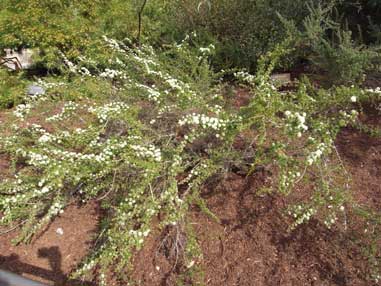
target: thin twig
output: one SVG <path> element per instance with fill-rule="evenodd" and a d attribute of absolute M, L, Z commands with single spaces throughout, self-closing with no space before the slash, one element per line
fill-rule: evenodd
<path fill-rule="evenodd" d="M 14 230 L 26 222 L 28 220 L 25 220 L 15 226 L 7 230 L 3 231 L 0 232 L 0 235 L 3 235 L 13 231 Z"/>
<path fill-rule="evenodd" d="M 101 197 L 96 200 L 99 201 L 100 201 L 107 197 L 114 189 L 114 187 L 116 176 L 117 171 L 115 170 L 114 172 L 112 184 L 110 190 L 105 194 Z"/>
<path fill-rule="evenodd" d="M 350 177 L 349 173 L 345 167 L 344 162 L 343 162 L 339 153 L 336 146 L 334 145 L 333 147 L 336 153 L 338 159 L 344 172 L 346 175 L 346 188 L 348 192 L 350 188 Z M 344 226 L 345 232 L 347 229 L 347 217 L 345 209 L 344 210 Z"/>
<path fill-rule="evenodd" d="M 137 40 L 139 47 L 140 45 L 141 30 L 142 24 L 142 14 L 144 9 L 146 5 L 148 0 L 144 0 L 142 5 L 138 13 L 138 33 Z"/>

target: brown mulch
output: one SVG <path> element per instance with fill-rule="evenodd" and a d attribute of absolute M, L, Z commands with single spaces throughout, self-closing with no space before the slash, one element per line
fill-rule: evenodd
<path fill-rule="evenodd" d="M 207 200 L 210 210 L 219 217 L 220 223 L 195 210 L 192 214 L 192 222 L 202 249 L 204 260 L 196 261 L 204 271 L 206 285 L 256 285 L 260 286 L 281 285 L 299 286 L 310 285 L 360 285 L 373 285 L 367 278 L 367 264 L 357 249 L 352 245 L 348 243 L 346 237 L 342 233 L 327 229 L 317 221 L 313 220 L 290 233 L 287 229 L 287 219 L 282 214 L 284 203 L 281 198 L 257 195 L 258 187 L 263 186 L 266 175 L 262 174 L 255 174 L 248 179 L 235 174 L 229 174 L 227 178 L 217 185 L 211 185 L 205 191 L 204 195 Z M 160 250 L 164 236 L 156 235 L 150 237 L 144 249 L 138 253 L 135 264 L 134 279 L 140 285 L 177 285 L 178 275 L 187 270 L 180 262 L 174 267 L 174 258 Z"/>
<path fill-rule="evenodd" d="M 357 203 L 371 207 L 375 210 L 381 210 L 381 138 L 374 137 L 354 129 L 355 128 L 348 127 L 341 131 L 337 140 L 337 146 L 347 169 L 351 173 L 354 196 Z M 362 115 L 361 121 L 381 131 L 381 112 L 366 106 L 365 111 Z"/>
<path fill-rule="evenodd" d="M 81 261 L 86 255 L 90 249 L 98 227 L 98 213 L 97 206 L 93 203 L 80 207 L 71 205 L 41 233 L 30 244 L 14 246 L 11 241 L 18 235 L 17 230 L 0 235 L 0 269 L 11 271 L 22 275 L 31 279 L 51 285 L 87 285 L 90 283 L 83 283 L 79 281 L 68 280 L 67 276 Z M 63 230 L 63 235 L 56 232 L 59 228 Z M 0 233 L 7 231 L 4 229 L 0 229 Z"/>

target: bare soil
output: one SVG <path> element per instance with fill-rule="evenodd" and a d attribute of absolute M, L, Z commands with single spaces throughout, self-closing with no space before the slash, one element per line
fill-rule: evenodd
<path fill-rule="evenodd" d="M 192 223 L 198 236 L 204 256 L 204 260 L 196 261 L 204 271 L 206 285 L 256 285 L 260 286 L 281 285 L 317 285 L 373 285 L 367 276 L 367 262 L 362 257 L 356 246 L 350 243 L 346 235 L 337 231 L 329 230 L 317 221 L 313 220 L 292 232 L 287 231 L 287 220 L 282 214 L 284 203 L 281 198 L 270 196 L 261 196 L 257 194 L 258 188 L 265 183 L 266 174 L 256 174 L 249 178 L 244 178 L 235 174 L 230 174 L 217 186 L 213 184 L 205 190 L 204 196 L 207 200 L 210 210 L 220 218 L 220 224 L 199 211 L 195 210 L 192 215 Z M 175 263 L 174 257 L 162 250 L 163 235 L 151 236 L 143 250 L 138 253 L 135 264 L 134 278 L 138 285 L 177 285 L 179 274 L 188 270 L 179 260 L 177 267 L 173 267 Z"/>
<path fill-rule="evenodd" d="M 353 181 L 353 190 L 356 201 L 360 204 L 369 206 L 376 210 L 381 210 L 381 138 L 374 137 L 349 127 L 342 130 L 337 141 L 337 146 L 348 170 L 351 173 Z M 365 107 L 365 111 L 362 115 L 361 121 L 374 128 L 381 130 L 381 112 L 369 107 Z"/>
<path fill-rule="evenodd" d="M 98 224 L 98 215 L 97 206 L 93 203 L 80 207 L 72 205 L 67 208 L 64 213 L 57 218 L 49 225 L 47 229 L 38 235 L 30 244 L 14 246 L 11 241 L 17 236 L 18 232 L 14 231 L 7 232 L 7 229 L 0 229 L 0 248 L 0 269 L 8 270 L 22 275 L 31 279 L 51 285 L 86 285 L 90 283 L 70 280 L 67 276 L 87 254 L 91 247 L 94 235 L 96 233 Z M 61 235 L 60 228 L 63 232 Z"/>

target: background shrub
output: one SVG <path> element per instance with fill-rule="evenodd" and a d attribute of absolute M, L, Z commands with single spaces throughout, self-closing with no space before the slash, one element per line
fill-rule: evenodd
<path fill-rule="evenodd" d="M 216 50 L 212 61 L 215 69 L 242 68 L 254 71 L 260 56 L 272 50 L 285 39 L 287 29 L 283 22 L 291 20 L 297 30 L 303 30 L 306 20 L 313 12 L 307 7 L 331 7 L 322 15 L 313 15 L 323 25 L 325 20 L 333 21 L 344 30 L 351 32 L 352 37 L 343 37 L 343 42 L 334 44 L 332 48 L 342 50 L 333 57 L 343 57 L 344 62 L 348 56 L 348 51 L 355 52 L 364 48 L 351 44 L 351 40 L 361 44 L 378 44 L 381 40 L 381 22 L 377 16 L 381 6 L 379 1 L 305 0 L 283 0 L 148 0 L 142 13 L 141 41 L 161 48 L 175 41 L 179 42 L 195 31 L 199 40 L 206 46 L 213 42 Z M 131 0 L 127 1 L 117 0 L 78 1 L 68 0 L 39 1 L 35 0 L 26 1 L 4 0 L 0 5 L 0 50 L 9 47 L 38 47 L 40 51 L 38 62 L 51 69 L 59 65 L 56 61 L 58 51 L 62 51 L 70 58 L 76 58 L 85 50 L 99 44 L 98 40 L 104 35 L 120 40 L 128 38 L 136 42 L 139 32 L 138 14 L 145 2 L 144 0 Z M 279 69 L 288 70 L 306 60 L 309 50 L 303 44 L 293 53 L 284 58 L 278 64 Z M 327 43 L 332 44 L 332 28 L 328 27 L 320 32 L 318 37 L 308 39 L 315 42 L 315 47 L 319 47 L 319 52 L 330 54 Z M 351 65 L 359 59 L 352 58 L 347 64 Z M 327 39 L 326 43 L 318 43 L 321 38 Z"/>
<path fill-rule="evenodd" d="M 304 59 L 307 62 L 314 68 L 316 72 L 325 74 L 325 80 L 329 85 L 338 84 L 359 83 L 365 80 L 365 72 L 374 71 L 379 68 L 380 54 L 376 46 L 367 46 L 363 44 L 353 36 L 353 32 L 339 20 L 335 20 L 335 14 L 338 10 L 337 2 L 333 1 L 323 5 L 322 3 L 314 4 L 311 2 L 307 4 L 308 14 L 302 22 L 301 28 L 298 29 L 298 25 L 293 20 L 289 21 L 281 16 L 283 22 L 287 28 L 288 34 L 295 39 L 296 58 Z"/>
<path fill-rule="evenodd" d="M 199 1 L 185 0 L 187 1 L 179 1 L 173 0 L 171 4 L 166 6 L 166 18 L 167 26 L 172 28 L 172 32 L 168 29 L 164 31 L 166 37 L 177 39 L 181 38 L 185 33 L 189 33 L 193 31 L 197 31 L 203 39 L 212 40 L 216 43 L 216 55 L 214 58 L 214 64 L 220 68 L 242 67 L 253 70 L 259 57 L 265 53 L 271 50 L 285 39 L 285 29 L 277 14 L 279 12 L 287 18 L 295 20 L 295 23 L 301 23 L 302 19 L 306 16 L 308 12 L 305 6 L 305 1 L 299 0 L 294 1 L 282 0 L 271 1 L 257 0 L 221 0 Z"/>
<path fill-rule="evenodd" d="M 6 71 L 0 69 L 0 109 L 13 107 L 22 101 L 23 97 L 23 93 L 25 93 L 25 83 L 21 81 L 18 77 L 9 75 Z"/>

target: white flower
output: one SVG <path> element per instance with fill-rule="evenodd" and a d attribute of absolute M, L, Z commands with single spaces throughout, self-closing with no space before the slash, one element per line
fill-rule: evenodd
<path fill-rule="evenodd" d="M 123 79 L 127 79 L 127 77 L 123 71 L 114 70 L 106 68 L 105 71 L 99 74 L 100 77 L 112 79 L 119 77 Z"/>
<path fill-rule="evenodd" d="M 17 106 L 14 112 L 13 112 L 16 117 L 23 119 L 25 115 L 29 113 L 32 106 L 31 104 L 21 104 Z"/>
<path fill-rule="evenodd" d="M 287 110 L 286 112 L 285 110 L 285 114 L 288 120 L 288 122 L 286 125 L 291 132 L 296 132 L 297 136 L 300 137 L 302 136 L 302 132 L 307 131 L 309 127 L 305 124 L 306 122 L 306 118 L 307 114 L 305 112 L 301 113 L 297 112 L 293 113 L 292 112 Z"/>
<path fill-rule="evenodd" d="M 123 112 L 129 109 L 129 106 L 122 102 L 113 102 L 103 106 L 95 107 L 97 108 L 91 107 L 89 107 L 88 110 L 91 113 L 95 114 L 98 118 L 101 124 L 107 121 L 109 117 L 117 115 L 119 115 Z"/>
<path fill-rule="evenodd" d="M 51 140 L 51 136 L 47 134 L 43 134 L 38 140 L 40 143 L 45 143 L 50 141 Z"/>
<path fill-rule="evenodd" d="M 48 186 L 44 186 L 41 190 L 41 193 L 46 193 L 50 191 L 50 188 Z"/>
<path fill-rule="evenodd" d="M 211 129 L 215 131 L 222 131 L 226 130 L 227 125 L 227 121 L 223 119 L 221 119 L 217 117 L 210 117 L 206 115 L 193 113 L 185 116 L 180 120 L 179 121 L 179 125 L 182 126 L 187 124 L 190 125 L 198 125 L 203 129 Z"/>
<path fill-rule="evenodd" d="M 353 96 L 350 98 L 351 102 L 356 102 L 357 101 L 357 97 L 355 96 Z"/>
<path fill-rule="evenodd" d="M 130 146 L 132 150 L 134 150 L 135 151 L 137 156 L 140 157 L 146 158 L 148 157 L 153 158 L 156 162 L 160 162 L 162 158 L 161 154 L 161 150 L 157 148 L 153 145 L 152 144 L 148 146 L 132 145 Z"/>
<path fill-rule="evenodd" d="M 243 81 L 253 84 L 255 80 L 255 76 L 250 74 L 249 73 L 244 71 L 242 71 L 234 73 L 234 76 L 238 79 L 242 81 Z"/>

